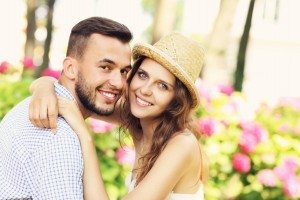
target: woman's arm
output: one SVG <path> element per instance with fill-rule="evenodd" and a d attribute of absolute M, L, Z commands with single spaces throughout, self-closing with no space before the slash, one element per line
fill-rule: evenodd
<path fill-rule="evenodd" d="M 59 112 L 73 129 L 77 134 L 80 141 L 82 151 L 83 155 L 84 165 L 84 175 L 83 179 L 84 199 L 87 200 L 107 200 L 109 199 L 105 189 L 104 185 L 100 171 L 98 160 L 94 144 L 93 145 L 93 140 L 89 133 L 84 120 L 81 113 L 78 108 L 75 101 L 70 101 L 62 97 L 58 97 Z"/>
<path fill-rule="evenodd" d="M 58 112 L 57 101 L 56 95 L 54 89 L 54 83 L 58 80 L 52 77 L 41 77 L 32 82 L 30 86 L 30 92 L 32 93 L 32 97 L 29 106 L 29 118 L 32 124 L 33 124 L 38 127 L 43 128 L 51 128 L 55 133 L 56 129 Z"/>

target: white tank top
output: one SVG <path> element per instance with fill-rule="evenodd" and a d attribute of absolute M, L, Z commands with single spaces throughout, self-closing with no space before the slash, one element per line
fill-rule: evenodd
<path fill-rule="evenodd" d="M 166 200 L 204 200 L 204 189 L 202 184 L 201 184 L 198 191 L 196 193 L 190 194 L 184 194 L 171 192 Z M 129 192 L 133 190 L 135 185 L 135 180 L 132 180 L 132 173 L 130 172 L 126 178 L 125 183 L 127 187 Z"/>

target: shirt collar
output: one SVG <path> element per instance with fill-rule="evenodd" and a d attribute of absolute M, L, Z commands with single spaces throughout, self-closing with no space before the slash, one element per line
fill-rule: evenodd
<path fill-rule="evenodd" d="M 69 90 L 59 83 L 57 82 L 54 83 L 54 88 L 57 95 L 65 97 L 70 100 L 74 100 L 75 99 Z"/>

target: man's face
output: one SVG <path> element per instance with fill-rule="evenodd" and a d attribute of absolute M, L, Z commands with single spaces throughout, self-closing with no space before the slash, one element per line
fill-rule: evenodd
<path fill-rule="evenodd" d="M 92 34 L 89 39 L 83 57 L 78 62 L 78 76 L 75 85 L 75 90 L 79 100 L 84 107 L 89 111 L 101 115 L 110 115 L 114 110 L 115 105 L 117 101 L 121 96 L 124 88 L 126 85 L 127 74 L 131 68 L 131 50 L 128 43 L 125 44 L 115 38 L 110 37 L 98 34 Z"/>

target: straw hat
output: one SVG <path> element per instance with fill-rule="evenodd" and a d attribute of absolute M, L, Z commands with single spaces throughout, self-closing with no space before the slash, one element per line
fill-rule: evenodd
<path fill-rule="evenodd" d="M 187 38 L 182 35 L 178 33 L 172 33 L 162 38 L 152 46 L 152 45 L 144 43 L 137 43 L 133 48 L 133 59 L 136 60 L 139 56 L 144 56 L 154 60 L 163 66 L 167 69 L 173 74 L 186 86 L 190 93 L 193 103 L 192 107 L 194 108 L 198 106 L 199 100 L 199 95 L 196 87 L 195 86 L 195 82 L 199 75 L 204 62 L 204 50 L 199 44 L 192 40 Z"/>

